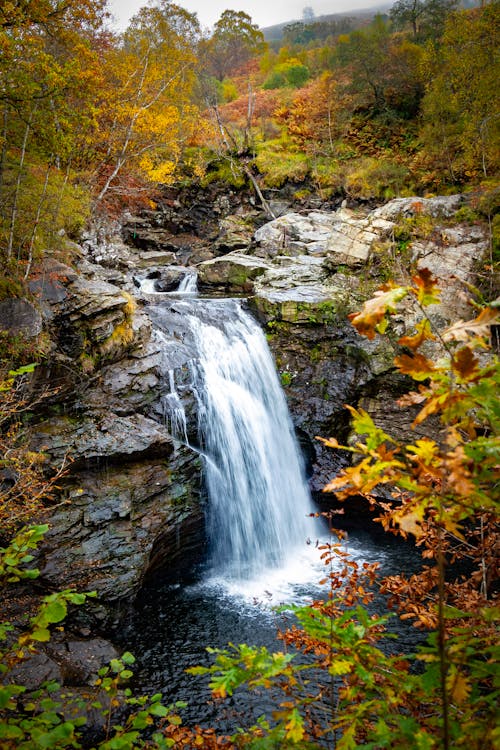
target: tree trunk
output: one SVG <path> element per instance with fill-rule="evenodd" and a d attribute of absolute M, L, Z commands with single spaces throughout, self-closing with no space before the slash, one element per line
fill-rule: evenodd
<path fill-rule="evenodd" d="M 37 231 L 40 221 L 43 206 L 45 199 L 51 167 L 49 162 L 46 172 L 44 184 L 38 205 L 31 236 L 29 246 L 27 264 L 26 270 L 24 276 L 24 280 L 26 280 L 30 273 L 33 261 L 34 249 Z"/>
<path fill-rule="evenodd" d="M 24 164 L 29 133 L 30 132 L 33 113 L 31 110 L 26 126 L 24 134 L 17 178 L 13 201 L 8 242 L 7 247 L 7 262 L 11 259 L 12 255 L 15 229 L 17 220 L 18 204 L 19 196 L 23 173 Z"/>

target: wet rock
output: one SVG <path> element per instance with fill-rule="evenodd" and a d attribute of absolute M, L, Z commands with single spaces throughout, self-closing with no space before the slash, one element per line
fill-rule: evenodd
<path fill-rule="evenodd" d="M 158 399 L 158 390 L 161 378 L 160 373 L 162 366 L 163 358 L 159 344 L 154 336 L 140 350 L 136 350 L 128 357 L 100 368 L 98 381 L 85 389 L 85 403 L 89 405 L 92 410 L 109 410 L 118 416 L 133 414 L 144 409 Z"/>
<path fill-rule="evenodd" d="M 247 216 L 230 215 L 222 219 L 219 224 L 219 231 L 217 239 L 214 244 L 215 249 L 217 253 L 226 253 L 247 248 L 250 246 L 254 230 L 254 226 Z"/>
<path fill-rule="evenodd" d="M 0 329 L 6 331 L 12 335 L 22 335 L 28 338 L 35 338 L 42 332 L 42 317 L 39 311 L 28 300 L 19 298 L 11 298 L 0 301 Z"/>
<path fill-rule="evenodd" d="M 139 414 L 134 414 L 127 416 L 118 416 L 109 412 L 87 415 L 77 420 L 71 417 L 55 417 L 35 426 L 32 432 L 32 445 L 35 450 L 42 451 L 50 457 L 52 464 L 61 465 L 69 455 L 74 465 L 111 459 L 115 461 L 126 459 L 136 458 L 142 455 L 168 455 L 173 451 L 171 438 L 156 422 Z"/>
<path fill-rule="evenodd" d="M 200 263 L 197 267 L 200 290 L 210 288 L 215 290 L 233 292 L 251 292 L 253 288 L 253 281 L 270 267 L 267 261 L 252 256 L 234 252 L 222 257 Z"/>
<path fill-rule="evenodd" d="M 45 652 L 33 654 L 16 665 L 9 671 L 8 678 L 12 683 L 23 685 L 27 691 L 33 691 L 39 689 L 46 682 L 55 681 L 61 684 L 63 680 L 63 672 L 61 667 L 56 660 L 52 658 Z"/>
<path fill-rule="evenodd" d="M 158 271 L 156 276 L 148 275 L 148 278 L 155 278 L 154 287 L 157 292 L 170 292 L 176 290 L 186 273 L 186 269 L 176 266 L 167 266 L 166 268 L 162 268 Z"/>
<path fill-rule="evenodd" d="M 170 545 L 163 545 L 161 555 L 155 552 L 154 568 L 162 568 L 166 577 L 182 566 L 188 566 L 200 548 L 203 531 L 203 518 L 199 501 L 199 461 L 189 449 L 179 449 L 165 465 L 164 461 L 148 459 L 121 465 L 100 463 L 88 471 L 81 471 L 67 482 L 65 492 L 67 502 L 51 513 L 51 528 L 46 537 L 37 562 L 41 570 L 41 578 L 54 586 L 76 585 L 87 590 L 97 590 L 100 604 L 133 599 L 151 568 L 151 553 L 159 539 L 170 539 Z M 189 529 L 190 544 L 185 544 L 184 525 Z"/>
<path fill-rule="evenodd" d="M 60 684 L 66 686 L 90 685 L 97 678 L 99 669 L 108 664 L 111 660 L 119 657 L 119 653 L 112 643 L 102 638 L 95 638 L 84 640 L 71 639 L 65 640 L 56 636 L 45 647 L 46 653 L 50 654 L 51 659 L 58 664 L 61 674 Z"/>

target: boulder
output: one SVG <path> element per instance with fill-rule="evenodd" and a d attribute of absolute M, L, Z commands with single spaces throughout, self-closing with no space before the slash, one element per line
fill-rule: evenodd
<path fill-rule="evenodd" d="M 247 248 L 250 246 L 254 230 L 253 223 L 249 220 L 249 216 L 229 215 L 220 220 L 218 237 L 214 243 L 214 247 L 217 253 L 226 253 Z"/>
<path fill-rule="evenodd" d="M 0 301 L 0 329 L 7 332 L 12 335 L 21 335 L 27 338 L 35 338 L 42 332 L 42 317 L 40 313 L 32 303 L 25 299 L 19 298 L 11 298 Z"/>
<path fill-rule="evenodd" d="M 218 258 L 205 261 L 197 266 L 199 285 L 200 289 L 212 289 L 222 291 L 242 293 L 248 293 L 253 290 L 253 280 L 270 268 L 269 262 L 263 259 L 241 253 L 233 252 Z"/>
<path fill-rule="evenodd" d="M 342 265 L 355 266 L 365 263 L 368 259 L 374 242 L 390 232 L 393 225 L 379 217 L 371 219 L 369 215 L 361 215 L 347 209 L 340 209 L 335 212 L 313 211 L 304 216 L 296 213 L 288 213 L 266 224 L 255 232 L 254 238 L 261 251 L 272 257 L 278 254 L 297 255 L 312 255 L 321 257 L 332 256 L 335 262 Z"/>
<path fill-rule="evenodd" d="M 411 197 L 393 199 L 386 204 L 376 209 L 372 213 L 372 218 L 392 222 L 396 222 L 401 218 L 407 218 L 422 214 L 428 215 L 434 218 L 446 219 L 451 218 L 458 209 L 465 204 L 466 197 L 462 193 L 449 196 L 440 196 L 425 198 L 415 196 Z"/>

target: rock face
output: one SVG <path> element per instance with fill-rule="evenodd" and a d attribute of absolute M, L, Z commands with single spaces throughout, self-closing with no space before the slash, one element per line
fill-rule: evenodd
<path fill-rule="evenodd" d="M 349 312 L 356 311 L 387 274 L 407 282 L 409 264 L 427 267 L 440 278 L 444 290 L 442 303 L 430 312 L 441 322 L 463 315 L 464 305 L 459 284 L 475 283 L 474 267 L 487 248 L 481 227 L 452 223 L 450 219 L 463 202 L 462 195 L 436 199 L 400 198 L 375 211 L 310 211 L 305 215 L 289 212 L 255 230 L 260 220 L 251 205 L 235 195 L 213 195 L 212 209 L 194 195 L 191 213 L 181 209 L 172 195 L 154 212 L 127 218 L 121 237 L 115 232 L 87 243 L 87 258 L 81 258 L 78 274 L 58 263 L 32 283 L 45 324 L 55 342 L 48 364 L 36 369 L 33 386 L 41 389 L 48 383 L 60 389 L 33 430 L 33 447 L 45 453 L 53 465 L 68 465 L 61 504 L 50 513 L 51 528 L 39 560 L 43 578 L 54 586 L 74 585 L 99 592 L 94 615 L 109 622 L 109 605 L 131 600 L 149 575 L 183 576 L 204 546 L 203 495 L 199 457 L 166 418 L 165 405 L 175 397 L 168 375 L 174 372 L 186 417 L 185 431 L 191 445 L 195 445 L 196 403 L 187 386 L 192 351 L 183 325 L 186 310 L 179 301 L 160 322 L 150 292 L 172 294 L 189 266 L 195 266 L 203 295 L 244 294 L 266 331 L 285 390 L 296 429 L 307 456 L 312 489 L 317 492 L 350 459 L 342 453 L 324 449 L 316 435 L 348 440 L 350 424 L 344 405 L 370 404 L 381 419 L 388 418 L 393 428 L 406 429 L 389 409 L 393 393 L 406 387 L 392 373 L 394 350 L 389 339 L 370 341 L 359 336 L 346 319 Z M 400 223 L 427 213 L 433 218 L 433 231 L 401 255 L 392 237 Z M 413 311 L 394 319 L 394 337 L 413 329 Z M 153 285 L 149 293 L 138 289 L 146 278 Z"/>
<path fill-rule="evenodd" d="M 466 301 L 466 284 L 476 284 L 475 269 L 488 248 L 484 228 L 449 222 L 450 218 L 463 204 L 463 195 L 430 199 L 398 199 L 364 215 L 344 209 L 329 213 L 314 211 L 305 216 L 289 213 L 265 225 L 255 233 L 256 247 L 249 249 L 258 264 L 264 258 L 271 266 L 255 278 L 251 303 L 268 331 L 268 339 L 279 369 L 293 419 L 309 457 L 312 489 L 318 492 L 350 457 L 338 451 L 325 450 L 315 438 L 333 436 L 345 441 L 349 437 L 350 423 L 344 404 L 369 406 L 374 418 L 392 434 L 407 438 L 407 420 L 394 404 L 394 395 L 405 390 L 408 385 L 392 375 L 392 364 L 395 351 L 389 337 L 370 341 L 359 336 L 347 321 L 347 314 L 360 308 L 363 301 L 381 284 L 380 269 L 389 269 L 390 276 L 408 284 L 410 265 L 429 268 L 438 279 L 442 292 L 440 304 L 429 308 L 429 314 L 440 326 L 460 317 L 470 315 Z M 433 221 L 433 230 L 429 237 L 411 244 L 411 257 L 396 258 L 392 236 L 400 221 L 429 214 Z M 393 340 L 412 330 L 416 312 L 409 308 L 402 315 L 394 317 Z M 224 257 L 224 267 L 217 258 L 211 264 L 221 269 L 221 278 L 232 257 L 230 253 Z"/>
<path fill-rule="evenodd" d="M 368 216 L 358 216 L 353 212 L 346 209 L 341 209 L 335 212 L 314 211 L 304 216 L 294 213 L 286 214 L 265 225 L 255 233 L 255 239 L 261 249 L 271 256 L 278 254 L 285 255 L 310 255 L 323 257 L 334 254 L 336 262 L 351 266 L 355 266 L 367 261 L 374 242 L 389 233 L 393 225 L 383 218 Z"/>
<path fill-rule="evenodd" d="M 159 341 L 148 316 L 127 293 L 102 278 L 101 269 L 86 263 L 84 276 L 59 267 L 59 276 L 48 285 L 36 286 L 45 320 L 54 342 L 50 364 L 37 368 L 32 386 L 40 392 L 48 385 L 58 388 L 45 408 L 44 418 L 31 427 L 32 449 L 43 453 L 54 467 L 66 466 L 67 473 L 62 482 L 62 495 L 57 507 L 48 513 L 50 529 L 40 549 L 38 562 L 42 580 L 57 588 L 73 585 L 82 590 L 97 590 L 98 598 L 92 606 L 93 616 L 108 624 L 116 618 L 115 604 L 132 600 L 146 577 L 157 571 L 170 578 L 182 576 L 203 549 L 204 521 L 199 458 L 194 451 L 175 442 L 165 423 L 161 403 L 165 373 L 170 366 L 168 341 Z M 176 348 L 172 340 L 170 352 Z"/>
<path fill-rule="evenodd" d="M 0 302 L 0 329 L 14 335 L 22 335 L 28 338 L 34 338 L 40 334 L 42 330 L 42 317 L 37 309 L 28 300 L 15 298 L 4 300 Z"/>

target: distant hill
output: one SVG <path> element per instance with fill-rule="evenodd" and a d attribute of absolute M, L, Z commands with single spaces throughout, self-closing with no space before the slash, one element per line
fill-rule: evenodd
<path fill-rule="evenodd" d="M 324 15 L 316 16 L 310 21 L 304 21 L 304 19 L 291 19 L 282 23 L 267 27 L 261 29 L 267 42 L 280 41 L 283 36 L 283 31 L 286 26 L 296 23 L 301 23 L 308 25 L 325 22 L 334 22 L 344 18 L 350 18 L 362 20 L 369 19 L 379 13 L 388 13 L 393 4 L 392 2 L 368 8 L 356 10 L 352 10 Z"/>

